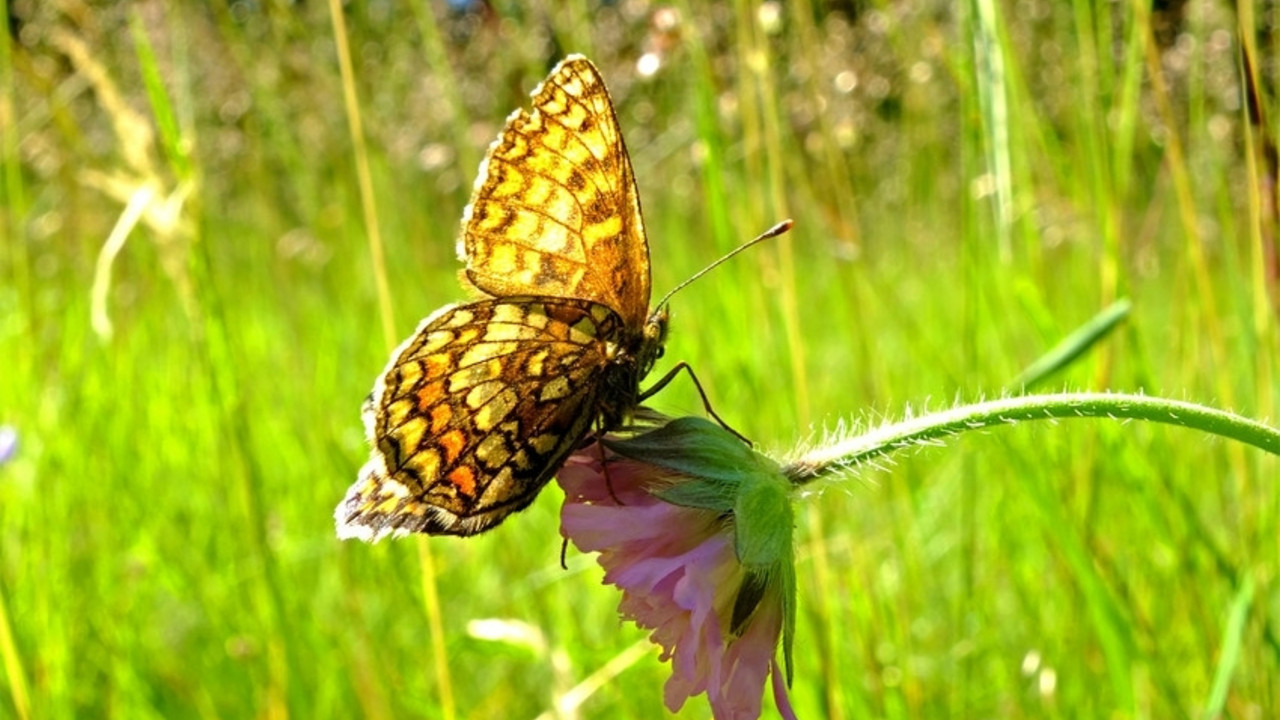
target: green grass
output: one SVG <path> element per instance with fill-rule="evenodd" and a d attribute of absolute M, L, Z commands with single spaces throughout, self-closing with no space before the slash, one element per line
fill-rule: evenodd
<path fill-rule="evenodd" d="M 358 410 L 390 348 L 436 306 L 462 298 L 453 243 L 479 158 L 507 115 L 563 52 L 587 52 L 610 82 L 644 199 L 658 294 L 785 216 L 797 229 L 717 270 L 676 296 L 667 359 L 691 362 L 721 415 L 764 447 L 784 453 L 845 421 L 899 417 L 910 407 L 999 395 L 1030 364 L 1121 297 L 1133 302 L 1124 323 L 1041 387 L 1137 391 L 1208 403 L 1274 422 L 1279 416 L 1274 171 L 1260 157 L 1276 126 L 1249 122 L 1245 86 L 1274 86 L 1274 63 L 1241 64 L 1240 45 L 1267 56 L 1276 9 L 1192 3 L 1173 43 L 1158 43 L 1143 3 L 1046 2 L 852 3 L 856 16 L 811 3 L 786 4 L 775 28 L 749 3 L 678 8 L 679 29 L 663 36 L 635 3 L 497 3 L 486 18 L 447 12 L 441 3 L 350 3 L 344 23 L 369 172 L 363 199 L 329 3 L 98 4 L 62 15 L 53 3 L 5 0 L 25 23 L 0 45 L 0 421 L 20 432 L 19 452 L 0 472 L 0 717 L 555 717 L 558 698 L 602 668 L 604 683 L 565 717 L 660 717 L 666 667 L 616 615 L 617 599 L 590 558 L 570 552 L 568 572 L 559 568 L 558 490 L 550 487 L 532 508 L 479 538 L 339 544 L 331 513 L 367 455 Z M 1280 462 L 1264 453 L 1175 428 L 1085 420 L 974 433 L 825 487 L 800 508 L 795 703 L 801 717 L 1263 717 L 1280 707 Z M 91 302 L 99 254 L 140 187 L 172 204 L 144 206 L 110 270 L 104 308 Z M 653 403 L 672 415 L 700 412 L 692 386 L 678 380 Z M 375 225 L 385 248 L 390 313 L 381 311 L 369 237 Z M 655 42 L 666 49 L 656 78 L 638 78 L 634 60 Z M 505 619 L 510 640 L 483 640 L 467 628 L 477 619 Z M 708 717 L 700 697 L 678 716 Z"/>

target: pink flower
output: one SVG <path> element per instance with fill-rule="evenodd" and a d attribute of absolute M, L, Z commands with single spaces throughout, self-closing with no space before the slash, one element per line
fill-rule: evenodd
<path fill-rule="evenodd" d="M 673 504 L 656 496 L 688 480 L 672 470 L 610 454 L 606 474 L 602 470 L 602 448 L 594 443 L 571 456 L 557 477 L 567 496 L 562 512 L 562 534 L 584 552 L 598 552 L 606 583 L 617 586 L 622 592 L 620 614 L 652 632 L 650 638 L 663 648 L 662 659 L 672 661 L 672 674 L 665 686 L 665 705 L 674 713 L 689 697 L 705 692 L 717 720 L 753 720 L 760 716 L 764 681 L 772 673 L 774 699 L 782 716 L 795 720 L 775 654 L 785 618 L 783 583 L 768 582 L 733 633 L 735 604 L 749 570 L 738 559 L 733 512 Z"/>

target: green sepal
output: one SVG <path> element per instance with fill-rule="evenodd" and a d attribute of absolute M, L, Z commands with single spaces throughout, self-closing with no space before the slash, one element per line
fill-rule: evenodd
<path fill-rule="evenodd" d="M 776 463 L 754 451 L 740 439 L 713 422 L 697 417 L 682 417 L 639 435 L 620 440 L 605 437 L 602 441 L 607 448 L 622 456 L 675 471 L 690 477 L 727 481 L 735 481 L 740 472 L 754 468 L 763 460 L 777 468 Z"/>
<path fill-rule="evenodd" d="M 790 483 L 780 471 L 766 472 L 762 468 L 756 472 L 741 474 L 733 507 L 736 528 L 735 547 L 740 562 L 747 568 L 769 569 L 782 562 L 791 560 L 794 522 Z"/>
<path fill-rule="evenodd" d="M 793 651 L 796 626 L 797 606 L 797 593 L 794 560 L 793 556 L 779 568 L 780 576 L 778 580 L 782 594 L 783 610 L 782 642 L 784 658 L 784 667 L 786 684 L 789 688 L 792 684 L 794 674 Z"/>
<path fill-rule="evenodd" d="M 791 482 L 780 472 L 744 474 L 734 505 L 735 548 L 746 573 L 735 604 L 731 629 L 736 633 L 761 601 L 765 592 L 779 592 L 782 605 L 782 640 L 786 680 L 789 687 L 793 677 L 793 650 L 796 614 L 796 590 L 793 541 L 794 513 Z"/>
<path fill-rule="evenodd" d="M 733 489 L 731 484 L 701 479 L 693 479 L 683 481 L 670 487 L 651 491 L 653 495 L 670 504 L 685 507 L 709 510 L 723 514 L 731 512 L 733 505 Z"/>
<path fill-rule="evenodd" d="M 780 470 L 776 462 L 754 451 L 739 439 L 715 423 L 696 417 L 687 417 L 677 419 L 646 433 L 622 440 L 603 438 L 602 443 L 610 450 L 622 456 L 673 471 L 688 479 L 654 493 L 668 503 L 726 513 L 734 509 L 739 488 L 745 477 L 763 472 L 778 474 Z"/>

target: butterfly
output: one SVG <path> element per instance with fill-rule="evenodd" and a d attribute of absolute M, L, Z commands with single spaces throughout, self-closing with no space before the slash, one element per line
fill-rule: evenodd
<path fill-rule="evenodd" d="M 638 387 L 662 353 L 669 319 L 663 303 L 651 313 L 649 251 L 633 171 L 608 91 L 598 69 L 582 55 L 569 55 L 532 92 L 531 108 L 514 111 L 482 163 L 470 202 L 463 214 L 459 253 L 465 261 L 465 279 L 486 297 L 473 302 L 445 306 L 429 316 L 393 354 L 362 410 L 372 455 L 334 513 L 339 537 L 373 541 L 389 534 L 427 533 L 466 536 L 486 531 L 528 505 L 590 431 L 603 432 L 623 426 L 643 399 L 663 385 L 674 371 L 644 394 Z"/>

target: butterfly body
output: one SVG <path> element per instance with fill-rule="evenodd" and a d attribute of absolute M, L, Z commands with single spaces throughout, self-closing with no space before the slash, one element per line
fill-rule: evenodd
<path fill-rule="evenodd" d="M 388 534 L 421 533 L 471 535 L 490 528 L 529 504 L 588 433 L 623 426 L 640 401 L 640 383 L 661 354 L 667 326 L 666 309 L 650 313 L 649 255 L 634 178 L 609 97 L 598 71 L 582 56 L 569 56 L 533 91 L 532 109 L 513 112 L 481 166 L 472 199 L 463 214 L 459 253 L 466 262 L 465 279 L 487 298 L 436 310 L 394 353 L 365 404 L 363 416 L 373 451 L 335 515 L 339 536 L 375 540 Z"/>

